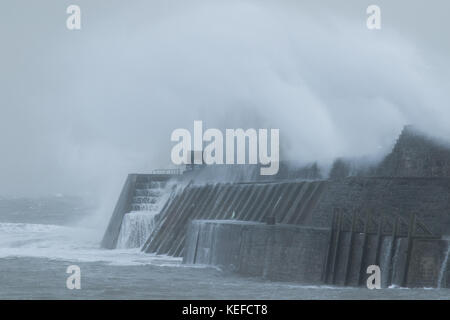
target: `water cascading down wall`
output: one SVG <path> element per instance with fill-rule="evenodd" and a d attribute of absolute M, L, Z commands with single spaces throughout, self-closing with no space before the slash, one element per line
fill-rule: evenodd
<path fill-rule="evenodd" d="M 171 179 L 172 175 L 150 174 L 130 174 L 127 178 L 101 243 L 102 247 L 109 249 L 137 247 L 141 247 L 153 230 L 158 221 L 159 213 L 164 205 L 168 202 L 170 195 L 173 190 L 167 183 Z"/>

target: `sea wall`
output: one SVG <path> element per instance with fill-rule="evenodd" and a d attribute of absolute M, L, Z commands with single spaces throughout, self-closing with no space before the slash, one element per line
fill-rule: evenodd
<path fill-rule="evenodd" d="M 408 287 L 435 287 L 450 288 L 450 271 L 449 273 L 450 262 L 448 258 L 450 240 L 443 240 L 415 239 L 412 247 L 411 258 L 409 265 L 407 279 Z"/>
<path fill-rule="evenodd" d="M 358 233 L 342 232 L 338 240 L 333 237 L 331 229 L 280 224 L 272 225 L 244 221 L 216 220 L 195 220 L 190 224 L 187 234 L 183 262 L 189 264 L 213 265 L 242 275 L 259 277 L 276 281 L 289 281 L 317 285 L 324 284 L 344 286 L 365 286 L 368 278 L 367 267 L 374 264 L 380 267 L 382 288 L 393 285 L 411 287 L 450 287 L 448 253 L 449 241 L 440 239 L 412 239 L 409 248 L 407 238 Z"/>
<path fill-rule="evenodd" d="M 336 164 L 329 180 L 322 180 L 316 164 L 301 169 L 280 164 L 280 173 L 272 177 L 260 176 L 258 166 L 236 165 L 207 166 L 201 165 L 188 166 L 189 170 L 177 175 L 140 175 L 132 174 L 128 176 L 103 239 L 102 246 L 110 249 L 115 248 L 125 214 L 137 210 L 155 211 L 154 204 L 159 202 L 160 192 L 153 185 L 158 181 L 173 180 L 175 185 L 164 205 L 157 208 L 158 213 L 152 221 L 152 230 L 141 248 L 144 252 L 183 257 L 187 263 L 203 263 L 223 266 L 243 274 L 263 276 L 275 280 L 291 279 L 295 281 L 315 283 L 319 282 L 340 285 L 361 285 L 367 277 L 366 270 L 368 265 L 375 264 L 381 267 L 383 287 L 391 285 L 429 287 L 448 286 L 448 242 L 444 236 L 450 236 L 450 149 L 447 145 L 419 134 L 411 127 L 406 127 L 392 151 L 380 165 L 360 172 L 361 176 L 348 177 L 351 168 L 346 168 L 344 163 Z M 339 223 L 335 223 L 336 215 L 343 217 Z M 265 222 L 275 223 L 268 226 Z M 200 222 L 194 220 L 210 220 Z"/>
<path fill-rule="evenodd" d="M 326 256 L 329 234 L 329 230 L 321 228 L 309 228 L 291 225 L 269 225 L 261 223 L 238 221 L 219 221 L 197 220 L 190 224 L 183 262 L 189 264 L 203 264 L 220 266 L 221 268 L 236 272 L 243 275 L 258 276 L 272 280 L 296 281 L 306 283 L 319 283 L 323 275 L 323 264 Z"/>
<path fill-rule="evenodd" d="M 184 244 L 186 236 L 186 232 L 190 222 L 195 219 L 221 220 L 226 219 L 233 219 L 246 221 L 263 222 L 269 217 L 275 217 L 277 222 L 287 224 L 300 225 L 311 214 L 326 185 L 325 181 L 297 181 L 291 182 L 241 183 L 223 183 L 196 185 L 192 184 L 185 188 L 183 192 L 177 195 L 161 213 L 162 218 L 161 222 L 143 247 L 144 251 L 149 253 L 166 254 L 173 256 L 182 256 L 185 248 Z"/>
<path fill-rule="evenodd" d="M 437 235 L 443 235 L 450 234 L 450 179 L 446 178 L 395 178 L 383 177 L 371 178 L 356 177 L 335 181 L 327 181 L 326 187 L 312 213 L 306 217 L 304 224 L 321 227 L 329 227 L 334 208 L 341 208 L 350 211 L 364 212 L 373 211 L 375 215 L 385 215 L 389 216 L 398 215 L 409 221 L 410 214 L 416 214 L 419 220 L 424 223 L 431 232 Z"/>
<path fill-rule="evenodd" d="M 254 183 L 222 183 L 198 185 L 194 184 L 187 187 L 170 202 L 163 213 L 163 219 L 144 247 L 144 252 L 182 256 L 187 229 L 190 222 L 195 219 L 233 219 L 247 221 L 264 222 L 267 217 L 274 217 L 277 223 L 319 227 L 326 228 L 330 227 L 334 209 L 339 208 L 349 212 L 357 211 L 363 214 L 371 210 L 375 216 L 385 215 L 392 218 L 398 215 L 407 221 L 412 214 L 416 214 L 419 220 L 435 235 L 450 234 L 450 179 L 444 178 L 362 178 L 358 177 L 334 181 L 301 181 Z"/>

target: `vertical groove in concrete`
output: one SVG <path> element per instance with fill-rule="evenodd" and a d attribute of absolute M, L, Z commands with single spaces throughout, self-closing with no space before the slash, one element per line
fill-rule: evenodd
<path fill-rule="evenodd" d="M 229 203 L 227 202 L 232 201 L 234 193 L 237 190 L 230 184 L 226 184 L 219 194 L 218 193 L 218 198 L 215 199 L 212 204 L 212 208 L 210 209 L 211 213 L 211 218 L 213 219 L 217 219 L 217 217 L 221 214 L 224 207 L 223 203 Z"/>
<path fill-rule="evenodd" d="M 214 219 L 214 212 L 209 209 L 214 206 L 214 201 L 222 188 L 223 185 L 217 184 L 211 187 L 205 187 L 210 190 L 207 196 L 203 199 L 198 200 L 204 203 L 199 205 L 199 208 L 194 213 L 188 220 L 188 225 L 192 220 L 201 219 L 207 219 L 209 220 Z M 173 250 L 169 251 L 169 255 L 181 256 L 184 249 L 184 244 L 186 236 L 186 232 L 181 232 L 179 237 L 178 237 L 176 246 L 174 252 Z"/>
<path fill-rule="evenodd" d="M 293 224 L 304 224 L 305 222 L 310 216 L 325 186 L 325 182 L 321 181 L 310 182 L 311 185 L 310 188 L 311 191 L 304 200 L 304 205 L 302 205 L 296 217 L 294 217 Z"/>
<path fill-rule="evenodd" d="M 171 202 L 162 213 L 162 218 L 158 225 L 144 245 L 142 251 L 149 253 L 151 252 L 155 252 L 159 244 L 162 237 L 160 235 L 164 234 L 170 222 L 174 217 L 173 212 L 177 211 L 189 194 L 189 186 L 187 186 L 182 192 L 176 195 Z"/>
<path fill-rule="evenodd" d="M 298 184 L 294 183 L 290 183 L 288 186 L 288 190 L 285 195 L 282 205 L 278 207 L 278 211 L 276 215 L 277 217 L 277 222 L 281 222 L 285 220 L 284 219 L 289 210 L 295 201 L 296 198 L 299 191 L 301 190 L 302 186 Z"/>
<path fill-rule="evenodd" d="M 260 196 L 260 199 L 257 200 L 249 211 L 248 215 L 246 216 L 246 220 L 251 221 L 257 221 L 256 217 L 261 213 L 263 206 L 266 206 L 266 202 L 270 202 L 270 198 L 276 185 L 274 184 L 266 184 L 262 186 L 263 190 Z"/>
<path fill-rule="evenodd" d="M 161 246 L 158 250 L 158 253 L 163 254 L 168 254 L 177 236 L 179 236 L 180 232 L 184 232 L 186 230 L 182 230 L 188 225 L 185 223 L 196 207 L 198 203 L 199 198 L 204 195 L 203 192 L 203 187 L 193 186 L 194 191 L 191 200 L 184 205 L 183 209 L 180 213 L 179 218 L 175 220 L 171 227 L 167 232 L 165 239 Z"/>
<path fill-rule="evenodd" d="M 314 185 L 311 183 L 305 183 L 304 187 L 301 194 L 302 196 L 301 200 L 299 201 L 298 206 L 290 216 L 288 221 L 286 222 L 289 224 L 295 224 L 295 223 L 299 218 L 303 212 L 304 209 L 307 205 L 308 198 L 309 198 L 314 189 Z"/>
<path fill-rule="evenodd" d="M 240 202 L 244 200 L 246 195 L 249 191 L 249 188 L 247 188 L 247 185 L 240 185 L 236 186 L 231 186 L 228 198 L 224 201 L 220 202 L 216 209 L 217 212 L 215 212 L 214 217 L 219 220 L 224 219 L 231 219 L 235 213 L 236 208 L 239 206 Z"/>
<path fill-rule="evenodd" d="M 250 186 L 250 192 L 244 201 L 241 202 L 239 207 L 237 207 L 238 214 L 237 215 L 236 219 L 241 220 L 246 220 L 245 216 L 249 213 L 250 209 L 258 198 L 259 198 L 259 194 L 261 193 L 262 189 L 261 185 L 256 184 L 258 185 L 254 185 Z"/>
<path fill-rule="evenodd" d="M 267 202 L 267 205 L 256 218 L 255 220 L 258 222 L 262 222 L 266 219 L 265 218 L 269 216 L 276 215 L 276 208 L 278 204 L 281 200 L 281 196 L 286 189 L 288 184 L 284 183 L 280 183 L 279 185 L 278 183 L 273 193 L 273 197 Z"/>
<path fill-rule="evenodd" d="M 173 255 L 175 256 L 182 251 L 182 246 L 184 242 L 184 237 L 186 233 L 184 229 L 186 229 L 190 222 L 194 219 L 200 218 L 204 218 L 202 215 L 204 207 L 208 204 L 208 200 L 212 193 L 213 195 L 215 190 L 214 185 L 208 185 L 201 187 L 202 191 L 198 199 L 198 205 L 196 204 L 195 208 L 192 214 L 188 215 L 185 221 L 181 221 L 182 226 L 180 232 L 175 238 L 173 244 L 168 252 L 169 255 Z"/>
<path fill-rule="evenodd" d="M 312 183 L 316 185 L 314 189 L 313 194 L 308 198 L 306 206 L 303 212 L 301 212 L 298 218 L 295 222 L 295 224 L 303 224 L 301 225 L 307 224 L 308 220 L 310 219 L 312 214 L 324 191 L 327 185 L 326 182 L 322 181 L 317 181 Z"/>
<path fill-rule="evenodd" d="M 162 226 L 155 235 L 155 241 L 152 241 L 145 252 L 152 252 L 160 253 L 160 249 L 166 239 L 169 237 L 177 218 L 177 217 L 184 208 L 185 206 L 195 194 L 196 189 L 190 186 L 184 190 L 182 200 L 181 198 L 178 205 L 177 205 L 168 212 L 168 218 L 164 222 Z"/>
<path fill-rule="evenodd" d="M 309 183 L 304 182 L 300 182 L 299 184 L 298 182 L 299 188 L 299 189 L 295 199 L 291 206 L 284 216 L 282 220 L 279 222 L 287 224 L 293 219 L 292 217 L 297 213 L 297 209 L 298 207 L 302 202 L 305 191 L 307 189 L 306 185 Z"/>
<path fill-rule="evenodd" d="M 268 186 L 264 184 L 260 185 L 258 185 L 258 192 L 254 199 L 251 202 L 247 208 L 245 208 L 243 213 L 242 220 L 249 221 L 251 221 L 251 217 L 252 217 L 255 210 L 259 205 L 260 203 L 264 202 L 265 197 L 267 192 Z"/>

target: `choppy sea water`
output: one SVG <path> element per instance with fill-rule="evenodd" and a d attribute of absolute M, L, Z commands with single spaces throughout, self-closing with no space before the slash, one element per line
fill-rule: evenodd
<path fill-rule="evenodd" d="M 98 246 L 103 231 L 87 222 L 92 209 L 84 206 L 72 198 L 56 197 L 41 199 L 0 199 L 0 299 L 450 299 L 450 289 L 404 289 L 400 288 L 373 290 L 362 288 L 346 288 L 323 286 L 307 286 L 291 283 L 273 282 L 226 273 L 214 268 L 185 266 L 181 264 L 181 259 L 144 254 L 137 249 L 103 250 Z M 70 290 L 66 288 L 67 267 L 75 264 L 81 268 L 81 290 Z"/>

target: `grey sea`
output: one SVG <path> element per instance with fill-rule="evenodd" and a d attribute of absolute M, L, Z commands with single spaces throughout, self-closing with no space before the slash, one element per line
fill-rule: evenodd
<path fill-rule="evenodd" d="M 137 249 L 103 250 L 99 245 L 103 230 L 95 220 L 90 219 L 95 210 L 94 206 L 84 203 L 79 199 L 60 195 L 38 199 L 6 198 L 0 199 L 0 299 L 450 299 L 450 289 L 415 289 L 393 288 L 377 290 L 371 290 L 363 288 L 345 288 L 325 286 L 306 286 L 293 283 L 271 282 L 260 279 L 242 277 L 209 267 L 195 267 L 183 265 L 181 259 L 169 257 L 144 254 Z M 69 265 L 78 265 L 81 270 L 81 290 L 67 290 L 66 281 L 69 275 L 66 271 Z"/>

